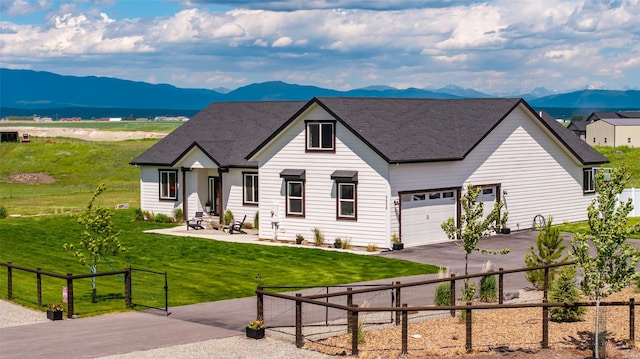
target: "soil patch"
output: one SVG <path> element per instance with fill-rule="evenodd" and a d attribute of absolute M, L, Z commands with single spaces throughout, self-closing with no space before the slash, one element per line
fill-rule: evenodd
<path fill-rule="evenodd" d="M 10 176 L 10 180 L 12 183 L 33 184 L 48 184 L 56 182 L 56 179 L 53 177 L 44 173 L 20 173 L 18 174 L 14 174 Z"/>
<path fill-rule="evenodd" d="M 534 308 L 478 310 L 473 312 L 473 332 L 472 337 L 474 352 L 470 354 L 465 354 L 465 324 L 458 318 L 443 318 L 410 322 L 408 328 L 408 355 L 401 356 L 401 326 L 391 326 L 379 329 L 374 326 L 369 327 L 365 326 L 365 342 L 359 346 L 360 358 L 472 358 L 476 359 L 505 358 L 539 359 L 548 358 L 589 358 L 592 353 L 593 333 L 595 322 L 595 307 L 588 307 L 587 312 L 582 321 L 570 323 L 549 323 L 549 349 L 541 349 L 542 331 L 542 308 Z M 606 311 L 606 327 L 608 343 L 617 354 L 607 356 L 620 359 L 640 358 L 640 350 L 631 349 L 627 341 L 629 337 L 629 307 L 601 307 L 601 312 Z M 333 355 L 343 355 L 351 353 L 351 335 L 343 335 L 305 343 L 305 348 Z M 606 298 L 606 302 L 623 301 L 635 298 L 636 302 L 640 299 L 640 294 L 635 292 L 633 287 Z M 637 329 L 640 324 L 640 316 L 636 315 L 634 321 Z M 636 340 L 634 344 L 637 349 L 640 345 L 640 341 Z"/>

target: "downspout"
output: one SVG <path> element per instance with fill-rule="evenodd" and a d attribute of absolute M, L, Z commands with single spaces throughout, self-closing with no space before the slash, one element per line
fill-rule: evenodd
<path fill-rule="evenodd" d="M 192 170 L 189 168 L 181 167 L 182 177 L 182 200 L 183 221 L 187 221 L 188 216 L 187 209 L 188 211 L 186 192 L 186 172 L 188 172 Z"/>

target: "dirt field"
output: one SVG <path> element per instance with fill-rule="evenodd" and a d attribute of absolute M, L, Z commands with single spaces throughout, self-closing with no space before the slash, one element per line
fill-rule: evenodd
<path fill-rule="evenodd" d="M 42 127 L 17 126 L 15 127 L 3 127 L 2 131 L 16 131 L 20 133 L 28 133 L 32 136 L 41 137 L 61 137 L 76 138 L 91 141 L 116 141 L 151 138 L 162 138 L 169 133 L 156 132 L 134 131 L 104 131 L 87 128 L 64 128 Z"/>

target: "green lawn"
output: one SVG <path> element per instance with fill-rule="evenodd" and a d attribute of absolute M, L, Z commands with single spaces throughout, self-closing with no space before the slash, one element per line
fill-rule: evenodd
<path fill-rule="evenodd" d="M 121 240 L 129 250 L 123 254 L 108 258 L 114 269 L 122 269 L 128 265 L 168 273 L 170 306 L 251 296 L 258 284 L 256 277 L 260 272 L 264 286 L 332 285 L 403 276 L 436 273 L 437 267 L 375 256 L 358 255 L 342 252 L 306 248 L 282 247 L 221 242 L 212 240 L 141 233 L 143 230 L 162 227 L 155 223 L 133 222 L 133 210 L 116 211 L 114 219 L 117 228 L 122 231 Z M 88 270 L 79 264 L 71 253 L 66 252 L 62 247 L 65 242 L 78 242 L 80 226 L 68 215 L 0 219 L 0 261 L 61 273 L 85 274 Z M 76 297 L 76 312 L 81 315 L 92 315 L 114 311 L 125 310 L 122 278 L 116 276 L 97 278 L 99 301 L 96 305 L 90 303 L 90 280 L 81 280 L 74 286 Z M 134 272 L 133 279 L 134 300 L 148 300 L 160 305 L 163 295 L 161 278 L 152 279 L 142 273 Z M 14 272 L 14 301 L 36 308 L 35 275 Z M 43 303 L 61 300 L 61 287 L 66 284 L 61 280 L 43 277 Z M 6 268 L 0 266 L 0 296 L 7 297 Z M 148 299 L 136 295 L 151 288 L 154 298 Z M 111 270 L 109 263 L 101 262 L 99 271 Z"/>
<path fill-rule="evenodd" d="M 560 230 L 564 232 L 575 233 L 590 233 L 590 229 L 587 221 L 583 221 L 585 222 L 580 222 L 565 224 L 559 226 Z M 640 217 L 632 217 L 628 219 L 628 224 L 632 226 L 635 225 L 637 226 L 640 225 Z M 636 232 L 630 235 L 631 239 L 632 238 L 640 239 L 640 231 L 636 231 Z"/>
<path fill-rule="evenodd" d="M 607 157 L 611 162 L 604 167 L 619 167 L 623 162 L 627 168 L 627 172 L 630 177 L 630 181 L 626 187 L 640 188 L 640 148 L 620 147 L 612 148 L 614 147 L 595 147 L 595 149 Z"/>

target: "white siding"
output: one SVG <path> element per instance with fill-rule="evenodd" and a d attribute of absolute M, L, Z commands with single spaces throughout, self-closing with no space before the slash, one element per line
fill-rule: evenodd
<path fill-rule="evenodd" d="M 531 228 L 533 217 L 537 214 L 554 217 L 554 223 L 579 221 L 586 219 L 586 209 L 594 195 L 582 195 L 582 166 L 571 156 L 548 134 L 546 130 L 519 107 L 517 108 L 498 126 L 462 161 L 416 164 L 403 164 L 391 167 L 392 195 L 397 196 L 398 191 L 405 191 L 436 188 L 460 187 L 464 188 L 469 184 L 479 185 L 486 184 L 501 184 L 501 189 L 509 194 L 500 196 L 509 212 L 508 225 L 514 230 Z"/>
<path fill-rule="evenodd" d="M 333 242 L 334 238 L 350 239 L 352 245 L 363 246 L 373 244 L 379 247 L 388 247 L 390 240 L 389 213 L 391 206 L 389 202 L 388 165 L 376 154 L 341 124 L 336 124 L 336 153 L 318 152 L 305 152 L 305 120 L 332 119 L 325 111 L 314 105 L 291 124 L 287 129 L 271 142 L 267 148 L 256 157 L 259 161 L 260 231 L 260 238 L 274 238 L 274 230 L 271 224 L 270 213 L 272 209 L 278 209 L 279 225 L 278 239 L 294 240 L 297 233 L 302 234 L 308 241 L 313 241 L 312 228 L 317 227 L 323 231 L 327 243 Z M 330 177 L 335 170 L 345 170 L 358 171 L 357 198 L 357 221 L 352 220 L 336 219 L 336 184 Z M 305 169 L 305 217 L 287 217 L 285 213 L 286 209 L 285 183 L 279 175 L 283 169 Z"/>
<path fill-rule="evenodd" d="M 222 180 L 223 204 L 224 209 L 220 215 L 224 217 L 224 211 L 231 210 L 236 220 L 242 220 L 245 215 L 247 216 L 246 221 L 252 223 L 254 219 L 255 214 L 258 210 L 258 206 L 252 205 L 243 205 L 243 172 L 257 172 L 257 169 L 238 169 L 234 168 L 223 174 Z M 259 186 L 259 197 L 261 197 L 262 188 Z"/>
<path fill-rule="evenodd" d="M 159 169 L 171 169 L 171 168 L 164 167 L 140 166 L 140 209 L 148 211 L 157 214 L 161 213 L 169 216 L 173 216 L 173 210 L 178 207 L 181 207 L 181 183 L 178 187 L 178 200 L 174 201 L 170 200 L 159 200 Z M 181 182 L 181 174 L 178 170 L 178 181 Z"/>

